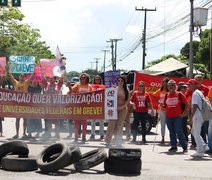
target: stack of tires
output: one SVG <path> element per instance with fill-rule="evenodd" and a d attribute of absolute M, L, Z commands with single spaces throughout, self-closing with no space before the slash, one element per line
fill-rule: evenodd
<path fill-rule="evenodd" d="M 109 150 L 109 155 L 107 159 L 105 160 L 104 165 L 105 172 L 110 173 L 108 174 L 125 175 L 139 175 L 141 172 L 142 165 L 141 154 L 142 154 L 141 149 L 137 148 L 133 149 L 116 148 L 112 148 L 110 149 Z"/>
<path fill-rule="evenodd" d="M 15 140 L 13 141 L 7 142 L 1 145 L 0 146 L 0 164 L 2 168 L 3 169 L 9 171 L 34 171 L 38 169 L 38 167 L 36 161 L 36 157 L 34 156 L 29 156 L 29 150 L 27 144 L 23 141 L 19 140 Z"/>

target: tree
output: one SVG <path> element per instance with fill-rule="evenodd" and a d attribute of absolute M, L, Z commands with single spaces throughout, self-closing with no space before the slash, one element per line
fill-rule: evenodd
<path fill-rule="evenodd" d="M 41 35 L 40 36 L 40 31 L 38 29 L 34 29 L 32 28 L 27 24 L 22 23 L 24 16 L 18 9 L 8 6 L 3 9 L 2 7 L 0 10 L 0 56 L 8 57 L 7 58 L 7 59 L 12 55 L 16 56 L 20 55 L 25 56 L 34 56 L 36 60 L 38 64 L 40 60 L 42 58 L 54 58 L 54 56 L 49 49 L 49 48 L 44 41 L 40 41 Z"/>
<path fill-rule="evenodd" d="M 180 51 L 181 56 L 184 56 L 188 61 L 189 58 L 190 44 L 188 41 Z M 198 41 L 193 41 L 193 46 L 194 58 L 194 62 L 196 62 L 196 56 L 199 46 L 200 42 Z"/>
<path fill-rule="evenodd" d="M 200 42 L 198 50 L 196 54 L 196 58 L 198 63 L 200 63 L 205 64 L 208 70 L 209 70 L 210 64 L 210 40 L 211 30 L 209 29 L 207 29 L 203 31 L 200 35 Z"/>

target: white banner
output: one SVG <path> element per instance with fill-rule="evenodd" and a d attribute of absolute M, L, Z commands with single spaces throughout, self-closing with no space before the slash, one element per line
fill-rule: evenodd
<path fill-rule="evenodd" d="M 111 88 L 106 88 L 105 91 L 105 119 L 109 119 L 110 121 L 110 119 L 117 120 L 118 115 L 117 112 L 117 88 L 113 87 L 109 87 Z"/>

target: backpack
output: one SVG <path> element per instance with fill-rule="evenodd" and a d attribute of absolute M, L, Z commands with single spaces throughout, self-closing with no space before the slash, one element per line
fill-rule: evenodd
<path fill-rule="evenodd" d="M 203 120 L 207 120 L 212 119 L 212 107 L 210 102 L 208 98 L 205 98 L 202 94 L 201 96 L 198 92 L 197 94 L 201 97 L 202 101 L 202 109 L 201 111 L 199 107 L 198 108 L 200 111 L 202 116 Z"/>

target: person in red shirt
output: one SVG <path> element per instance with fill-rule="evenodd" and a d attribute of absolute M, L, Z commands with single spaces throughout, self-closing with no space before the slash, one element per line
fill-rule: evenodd
<path fill-rule="evenodd" d="M 134 105 L 135 108 L 133 113 L 134 119 L 132 127 L 133 140 L 131 141 L 134 143 L 136 142 L 136 138 L 139 124 L 141 121 L 142 131 L 142 143 L 146 143 L 146 121 L 148 114 L 148 109 L 151 109 L 153 114 L 152 101 L 149 95 L 145 90 L 145 83 L 142 81 L 140 81 L 138 85 L 138 91 L 134 91 L 132 95 L 130 100 Z"/>
<path fill-rule="evenodd" d="M 169 152 L 176 152 L 177 150 L 177 137 L 178 137 L 180 144 L 183 149 L 183 152 L 187 152 L 187 145 L 184 133 L 183 132 L 182 123 L 182 119 L 185 115 L 186 117 L 187 111 L 188 103 L 184 95 L 184 94 L 181 93 L 181 97 L 180 98 L 179 92 L 176 91 L 176 82 L 173 80 L 169 80 L 168 84 L 168 88 L 169 92 L 168 93 L 165 97 L 164 102 L 164 106 L 166 109 L 166 121 L 170 136 L 170 139 L 171 147 L 169 150 Z M 184 111 L 182 111 L 182 109 L 182 102 L 186 107 Z"/>

